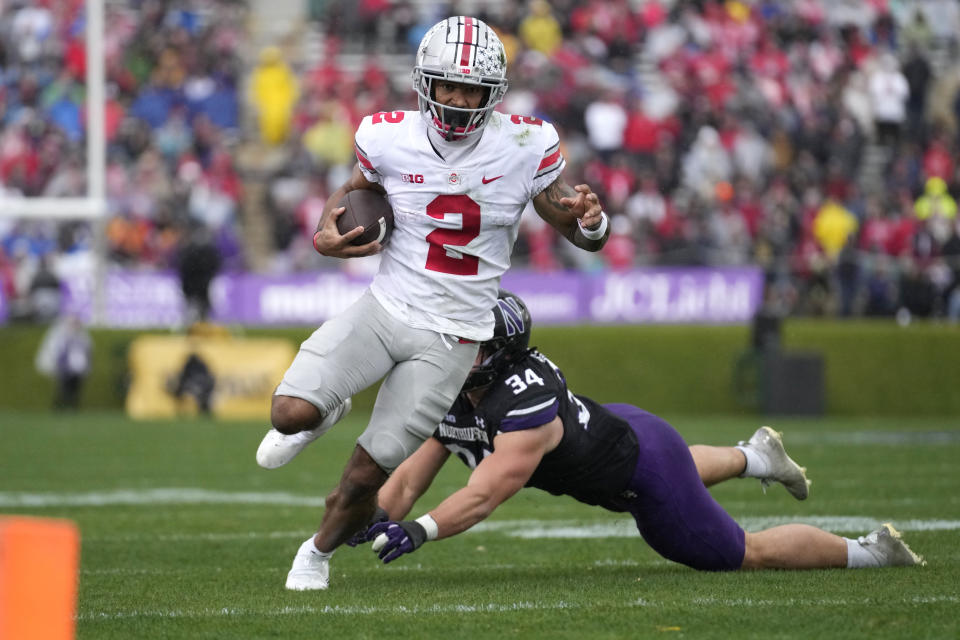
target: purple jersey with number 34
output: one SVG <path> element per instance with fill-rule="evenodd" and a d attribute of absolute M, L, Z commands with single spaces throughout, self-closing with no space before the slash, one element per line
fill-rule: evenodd
<path fill-rule="evenodd" d="M 563 424 L 563 436 L 558 446 L 544 457 L 526 485 L 560 495 L 568 495 L 584 503 L 599 505 L 612 511 L 631 513 L 644 540 L 662 556 L 700 570 L 734 570 L 741 566 L 744 555 L 744 531 L 714 499 L 703 483 L 687 446 L 678 432 L 664 420 L 632 405 L 616 404 L 601 405 L 588 398 L 571 394 L 560 371 L 543 355 L 535 351 L 520 362 L 513 365 L 491 385 L 477 410 L 461 394 L 433 436 L 473 468 L 494 450 L 494 439 L 498 433 L 537 428 L 559 416 Z"/>
<path fill-rule="evenodd" d="M 615 511 L 627 510 L 620 498 L 634 471 L 637 458 L 637 441 L 635 433 L 626 422 L 589 398 L 577 396 L 568 390 L 562 373 L 545 355 L 534 351 L 520 362 L 513 365 L 489 388 L 483 402 L 476 409 L 461 395 L 433 435 L 472 468 L 493 451 L 495 435 L 501 433 L 541 427 L 559 416 L 563 424 L 564 434 L 558 447 L 545 456 L 527 484 L 557 495 L 569 495 L 585 503 L 600 505 Z"/>

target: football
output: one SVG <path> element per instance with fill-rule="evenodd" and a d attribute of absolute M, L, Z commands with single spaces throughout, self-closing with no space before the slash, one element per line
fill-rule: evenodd
<path fill-rule="evenodd" d="M 344 212 L 337 220 L 337 228 L 340 233 L 344 234 L 358 226 L 362 226 L 365 230 L 350 243 L 353 245 L 362 245 L 376 240 L 382 245 L 386 243 L 392 231 L 394 223 L 394 215 L 386 197 L 374 191 L 366 189 L 357 189 L 347 193 L 337 206 L 346 208 Z"/>

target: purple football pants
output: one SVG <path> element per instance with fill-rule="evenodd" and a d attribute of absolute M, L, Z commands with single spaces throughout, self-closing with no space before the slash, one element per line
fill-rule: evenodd
<path fill-rule="evenodd" d="M 672 426 L 657 416 L 629 404 L 606 404 L 606 408 L 629 423 L 637 435 L 639 452 L 636 468 L 628 488 L 636 494 L 629 509 L 644 540 L 663 557 L 699 570 L 719 571 L 740 569 L 745 553 L 745 532 L 716 501 L 702 483 L 686 443 Z"/>

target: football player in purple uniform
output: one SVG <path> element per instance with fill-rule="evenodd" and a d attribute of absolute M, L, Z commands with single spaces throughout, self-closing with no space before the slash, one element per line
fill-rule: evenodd
<path fill-rule="evenodd" d="M 373 549 L 385 563 L 418 549 L 425 542 L 459 534 L 489 516 L 495 508 L 524 487 L 534 487 L 612 511 L 630 513 L 645 541 L 663 557 L 699 570 L 788 569 L 914 565 L 922 563 L 889 524 L 859 539 L 847 539 L 806 524 L 789 524 L 753 533 L 745 532 L 713 498 L 705 487 L 737 476 L 782 483 L 794 497 L 805 500 L 809 488 L 805 473 L 785 452 L 778 432 L 763 426 L 749 440 L 734 447 L 688 446 L 676 430 L 663 419 L 629 404 L 602 404 L 569 391 L 562 373 L 545 355 L 529 347 L 530 315 L 520 298 L 502 290 L 495 309 L 495 337 L 484 343 L 461 394 L 431 438 L 400 466 L 378 493 L 382 520 L 371 525 L 356 541 L 374 541 Z M 415 520 L 403 520 L 452 452 L 473 469 L 467 485 Z"/>

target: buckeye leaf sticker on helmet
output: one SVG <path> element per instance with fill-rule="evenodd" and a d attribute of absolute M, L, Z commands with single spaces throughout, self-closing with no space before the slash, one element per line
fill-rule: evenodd
<path fill-rule="evenodd" d="M 502 43 L 494 31 L 483 21 L 467 16 L 456 16 L 445 19 L 433 26 L 423 38 L 418 49 L 413 74 L 413 87 L 417 94 L 420 113 L 428 125 L 448 139 L 460 139 L 477 134 L 485 127 L 494 108 L 503 98 L 507 88 L 506 71 L 506 54 Z M 435 100 L 434 84 L 441 80 L 482 86 L 486 90 L 478 108 L 464 108 L 441 104 Z"/>

